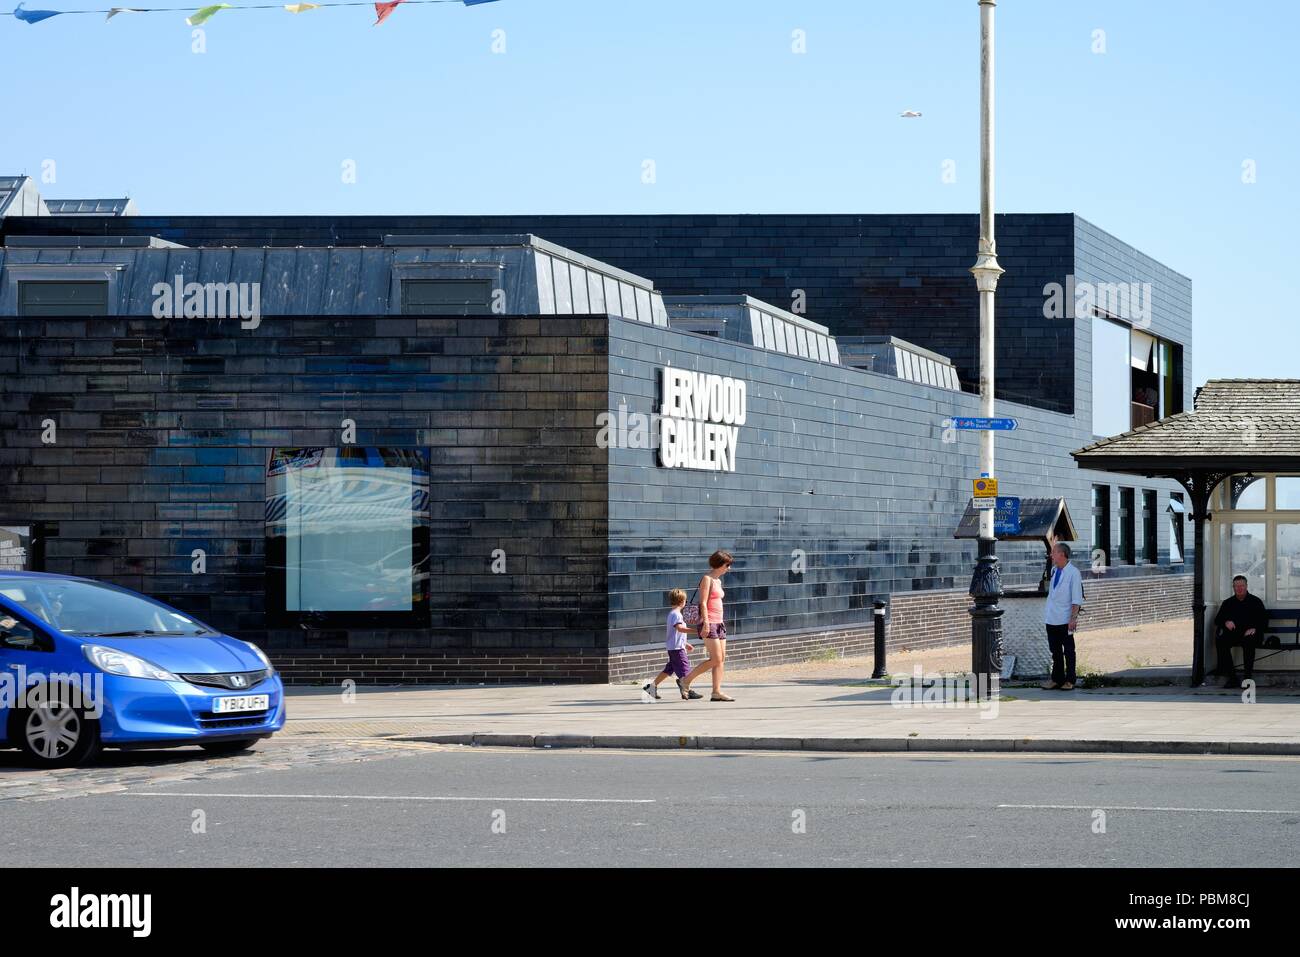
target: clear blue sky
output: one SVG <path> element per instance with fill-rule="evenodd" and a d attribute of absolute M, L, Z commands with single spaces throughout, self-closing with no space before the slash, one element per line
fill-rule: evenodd
<path fill-rule="evenodd" d="M 379 28 L 368 6 L 291 15 L 280 10 L 220 13 L 206 25 L 207 53 L 195 54 L 184 14 L 60 17 L 33 26 L 0 17 L 0 52 L 10 93 L 0 145 L 0 173 L 40 173 L 44 159 L 57 161 L 57 183 L 40 187 L 50 197 L 133 195 L 145 214 L 378 213 L 941 212 L 978 210 L 978 7 L 971 0 L 501 0 L 473 8 L 454 4 L 401 7 Z M 1078 213 L 1194 280 L 1194 376 L 1300 376 L 1300 320 L 1288 299 L 1300 216 L 1300 124 L 1297 117 L 1299 2 L 1254 0 L 1001 0 L 998 9 L 998 210 Z M 29 9 L 110 6 L 84 0 L 27 0 Z M 657 183 L 640 181 L 644 159 L 656 161 Z M 806 31 L 807 53 L 791 53 L 795 29 Z M 1242 183 L 1244 160 L 1257 163 L 1257 183 Z M 343 161 L 356 161 L 356 183 L 341 182 Z M 956 183 L 941 182 L 941 163 L 956 163 Z M 1093 30 L 1105 30 L 1106 53 L 1093 53 Z M 494 30 L 505 31 L 506 53 L 492 53 Z M 904 108 L 924 112 L 919 121 L 898 118 Z"/>

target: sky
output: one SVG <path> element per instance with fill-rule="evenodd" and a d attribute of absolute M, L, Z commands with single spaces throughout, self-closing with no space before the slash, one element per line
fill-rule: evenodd
<path fill-rule="evenodd" d="M 29 173 L 48 197 L 132 196 L 145 214 L 256 214 L 977 212 L 979 5 L 967 0 L 499 0 L 469 8 L 456 3 L 400 6 L 378 27 L 369 4 L 292 15 L 280 9 L 219 12 L 195 35 L 184 19 L 194 7 L 159 14 L 61 16 L 33 25 L 0 16 L 0 61 L 5 68 L 8 108 L 0 133 L 0 174 Z M 1300 377 L 1300 330 L 1288 299 L 1300 213 L 1297 37 L 1300 5 L 1292 0 L 1000 0 L 997 9 L 997 209 L 1001 212 L 1075 212 L 1193 280 L 1195 384 L 1217 377 Z M 74 10 L 111 6 L 101 0 L 27 0 L 26 8 Z"/>

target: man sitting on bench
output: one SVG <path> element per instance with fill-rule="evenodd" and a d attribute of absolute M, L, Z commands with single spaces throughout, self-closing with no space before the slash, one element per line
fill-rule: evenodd
<path fill-rule="evenodd" d="M 1251 680 L 1256 651 L 1268 622 L 1268 614 L 1262 601 L 1248 591 L 1248 581 L 1243 575 L 1237 575 L 1232 580 L 1234 594 L 1222 602 L 1215 619 L 1217 660 L 1216 670 L 1211 674 L 1224 677 L 1224 688 L 1237 684 L 1231 649 L 1235 644 L 1243 647 L 1244 680 Z"/>

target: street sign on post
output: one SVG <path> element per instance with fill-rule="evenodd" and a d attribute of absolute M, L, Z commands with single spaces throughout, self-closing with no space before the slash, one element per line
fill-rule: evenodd
<path fill-rule="evenodd" d="M 998 484 L 997 479 L 986 476 L 973 480 L 973 494 L 975 498 L 994 498 L 997 496 Z"/>
<path fill-rule="evenodd" d="M 1018 428 L 1018 420 L 1010 418 L 964 417 L 952 417 L 953 427 L 958 430 L 991 431 L 1010 431 Z"/>
<path fill-rule="evenodd" d="M 1008 535 L 1019 535 L 1021 531 L 1020 512 L 1020 499 L 1016 497 L 1000 497 L 995 498 L 994 527 L 995 535 L 999 536 Z"/>

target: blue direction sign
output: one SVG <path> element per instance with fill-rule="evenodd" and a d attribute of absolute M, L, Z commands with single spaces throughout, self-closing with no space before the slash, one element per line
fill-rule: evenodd
<path fill-rule="evenodd" d="M 954 429 L 963 430 L 996 431 L 1010 431 L 1018 428 L 1018 421 L 1012 418 L 955 417 L 952 420 Z"/>
<path fill-rule="evenodd" d="M 1021 531 L 1020 512 L 1020 499 L 1016 497 L 1006 497 L 998 496 L 994 511 L 994 535 L 1019 535 Z"/>

